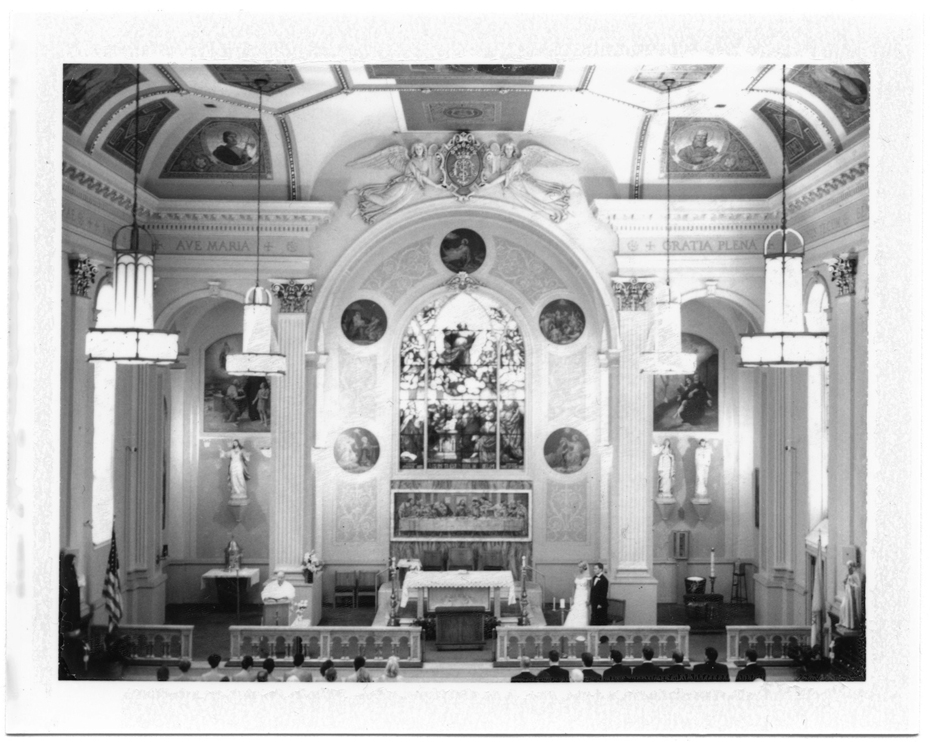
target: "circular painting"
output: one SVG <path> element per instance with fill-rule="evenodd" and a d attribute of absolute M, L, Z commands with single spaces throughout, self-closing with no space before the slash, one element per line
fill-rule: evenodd
<path fill-rule="evenodd" d="M 359 345 L 367 345 L 377 342 L 385 333 L 387 326 L 387 318 L 385 312 L 376 302 L 364 299 L 355 301 L 348 305 L 342 314 L 341 325 L 346 338 Z"/>
<path fill-rule="evenodd" d="M 576 429 L 568 427 L 554 431 L 547 439 L 544 446 L 544 453 L 546 461 L 553 470 L 562 473 L 575 473 L 584 467 L 590 457 L 590 445 L 585 435 Z"/>
<path fill-rule="evenodd" d="M 688 171 L 700 171 L 708 169 L 724 156 L 727 151 L 729 144 L 730 135 L 726 127 L 711 121 L 703 121 L 699 123 L 686 125 L 678 129 L 672 134 L 671 147 L 671 156 L 677 165 Z"/>
<path fill-rule="evenodd" d="M 253 165 L 259 158 L 257 132 L 245 124 L 233 121 L 223 121 L 205 127 L 201 133 L 203 148 L 213 161 L 233 169 L 239 170 Z"/>
<path fill-rule="evenodd" d="M 457 229 L 447 234 L 443 239 L 440 246 L 440 256 L 446 268 L 455 273 L 464 272 L 471 273 L 480 268 L 486 258 L 486 247 L 483 238 L 473 230 L 467 229 Z"/>
<path fill-rule="evenodd" d="M 542 311 L 539 320 L 539 326 L 544 336 L 551 342 L 557 344 L 569 344 L 576 341 L 581 335 L 585 328 L 585 315 L 581 308 L 571 300 L 561 299 L 550 302 Z"/>
<path fill-rule="evenodd" d="M 334 454 L 336 461 L 343 470 L 353 473 L 360 473 L 368 471 L 377 463 L 380 451 L 378 440 L 369 430 L 362 428 L 351 428 L 345 430 L 338 436 L 334 445 Z"/>

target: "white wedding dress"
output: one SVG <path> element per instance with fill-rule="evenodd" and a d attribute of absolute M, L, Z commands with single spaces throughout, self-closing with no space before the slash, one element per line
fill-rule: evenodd
<path fill-rule="evenodd" d="M 567 627 L 585 627 L 589 626 L 589 608 L 590 586 L 591 578 L 583 575 L 575 578 L 575 590 L 572 607 L 565 620 L 563 625 Z"/>

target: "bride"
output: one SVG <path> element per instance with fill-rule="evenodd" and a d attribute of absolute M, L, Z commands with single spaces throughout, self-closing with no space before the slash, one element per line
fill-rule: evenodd
<path fill-rule="evenodd" d="M 579 565 L 579 573 L 574 580 L 575 588 L 572 607 L 564 622 L 563 626 L 580 627 L 585 627 L 589 625 L 590 592 L 591 574 L 587 563 L 582 561 Z"/>

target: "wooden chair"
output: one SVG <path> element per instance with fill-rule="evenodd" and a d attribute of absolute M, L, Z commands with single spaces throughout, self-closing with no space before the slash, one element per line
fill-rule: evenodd
<path fill-rule="evenodd" d="M 483 565 L 482 569 L 486 571 L 499 571 L 505 569 L 503 553 L 499 550 L 486 551 L 483 557 Z"/>
<path fill-rule="evenodd" d="M 426 550 L 422 552 L 421 561 L 423 571 L 444 571 L 444 566 L 442 552 L 438 550 Z"/>
<path fill-rule="evenodd" d="M 335 575 L 335 580 L 334 607 L 339 607 L 340 599 L 344 599 L 348 598 L 352 607 L 357 607 L 357 573 L 354 571 L 349 572 L 336 570 Z"/>
<path fill-rule="evenodd" d="M 373 571 L 359 571 L 358 575 L 356 595 L 356 604 L 360 606 L 362 598 L 371 598 L 373 605 L 377 605 L 377 577 L 378 573 Z"/>
<path fill-rule="evenodd" d="M 460 569 L 474 570 L 474 554 L 472 549 L 468 548 L 454 548 L 449 550 L 448 561 L 448 570 L 458 570 Z"/>
<path fill-rule="evenodd" d="M 608 599 L 608 607 L 607 609 L 609 624 L 624 624 L 625 618 L 625 600 L 612 599 Z"/>

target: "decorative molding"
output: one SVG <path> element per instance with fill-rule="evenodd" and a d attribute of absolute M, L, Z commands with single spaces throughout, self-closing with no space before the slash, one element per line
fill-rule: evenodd
<path fill-rule="evenodd" d="M 547 292 L 565 288 L 565 284 L 554 270 L 523 246 L 498 238 L 496 245 L 495 258 L 493 266 L 494 273 L 502 279 L 511 283 L 531 303 L 535 302 Z"/>
<path fill-rule="evenodd" d="M 207 282 L 209 294 L 212 297 L 220 297 L 220 289 L 223 282 L 216 280 L 208 280 Z"/>
<path fill-rule="evenodd" d="M 82 298 L 89 298 L 89 292 L 95 281 L 97 274 L 97 266 L 85 254 L 77 254 L 69 258 L 69 267 L 71 286 L 71 295 Z"/>
<path fill-rule="evenodd" d="M 448 288 L 459 292 L 464 291 L 471 291 L 483 285 L 464 271 L 461 271 L 445 281 L 443 285 Z"/>
<path fill-rule="evenodd" d="M 566 394 L 565 390 L 576 387 L 581 379 L 587 379 L 586 357 L 583 352 L 576 352 L 564 357 L 551 352 L 548 357 L 548 417 L 553 424 L 562 425 L 568 423 L 581 425 L 586 418 L 587 394 Z"/>
<path fill-rule="evenodd" d="M 434 247 L 431 239 L 427 239 L 408 246 L 377 265 L 362 285 L 362 289 L 382 293 L 391 303 L 396 303 L 398 299 L 423 280 L 437 274 L 432 260 Z"/>
<path fill-rule="evenodd" d="M 377 358 L 373 355 L 358 356 L 346 353 L 340 357 L 339 366 L 339 387 L 340 399 L 343 400 L 342 413 L 346 420 L 351 420 L 357 417 L 369 415 L 377 405 L 378 376 L 377 371 Z"/>
<path fill-rule="evenodd" d="M 647 132 L 653 113 L 647 113 L 644 118 L 637 141 L 632 182 L 632 190 L 631 199 L 641 199 L 644 150 Z"/>
<path fill-rule="evenodd" d="M 305 279 L 270 279 L 272 286 L 272 292 L 279 299 L 280 305 L 279 312 L 284 313 L 306 313 L 308 300 L 313 296 L 316 279 L 309 278 Z"/>
<path fill-rule="evenodd" d="M 286 116 L 282 115 L 275 116 L 280 128 L 285 148 L 288 176 L 288 196 L 289 200 L 294 201 L 298 200 L 298 187 L 296 161 L 294 150 L 294 143 L 291 133 L 289 124 Z"/>
<path fill-rule="evenodd" d="M 848 253 L 843 253 L 836 257 L 825 259 L 824 262 L 830 268 L 832 281 L 837 288 L 840 296 L 849 296 L 855 294 L 855 278 L 857 270 L 858 259 L 856 255 Z"/>
<path fill-rule="evenodd" d="M 84 170 L 64 160 L 62 166 L 62 176 L 97 194 L 106 200 L 128 211 L 132 206 L 132 196 L 109 184 L 105 183 L 95 176 L 88 173 Z M 139 204 L 138 211 L 140 216 L 147 218 L 152 215 L 152 211 Z"/>
<path fill-rule="evenodd" d="M 612 278 L 614 293 L 619 299 L 619 311 L 646 311 L 646 301 L 655 289 L 655 284 L 651 282 L 640 282 L 636 276 L 628 280 Z"/>
<path fill-rule="evenodd" d="M 825 196 L 850 184 L 860 177 L 866 176 L 869 170 L 869 165 L 868 161 L 862 161 L 813 189 L 803 196 L 795 199 L 788 206 L 788 212 L 792 213 L 812 204 Z"/>

